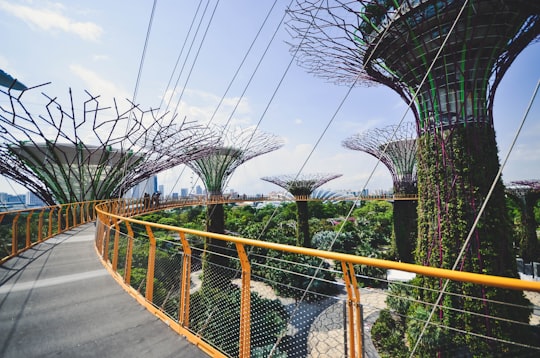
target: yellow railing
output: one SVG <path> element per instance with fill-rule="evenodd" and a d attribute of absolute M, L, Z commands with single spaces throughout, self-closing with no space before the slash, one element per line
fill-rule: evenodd
<path fill-rule="evenodd" d="M 110 201 L 97 205 L 98 219 L 96 234 L 96 249 L 113 276 L 142 304 L 176 330 L 213 356 L 324 356 L 361 357 L 366 350 L 369 336 L 363 329 L 367 318 L 386 307 L 386 298 L 406 300 L 405 296 L 397 296 L 389 289 L 364 289 L 362 285 L 377 283 L 388 284 L 383 276 L 373 277 L 363 275 L 360 271 L 366 267 L 409 272 L 417 275 L 481 285 L 521 291 L 534 303 L 530 307 L 533 311 L 529 322 L 513 321 L 506 317 L 494 317 L 467 311 L 466 307 L 460 310 L 444 313 L 487 320 L 496 326 L 500 324 L 512 326 L 535 325 L 540 323 L 540 283 L 512 278 L 448 270 L 248 239 L 136 220 L 132 217 L 150 210 L 159 210 L 187 205 L 200 205 L 201 201 L 162 202 L 159 207 L 150 207 L 139 201 Z M 483 332 L 469 332 L 437 321 L 435 327 L 459 334 L 540 352 L 540 342 L 509 342 L 496 333 L 492 336 Z M 510 306 L 515 310 L 528 309 L 514 302 L 490 301 L 488 297 L 461 297 L 459 292 L 449 292 L 445 298 L 468 301 L 480 300 L 492 306 Z M 211 252 L 228 260 L 228 265 L 217 264 L 204 259 Z M 227 251 L 213 252 L 215 240 L 227 242 Z M 410 297 L 411 301 L 429 311 L 435 305 Z M 447 309 L 439 303 L 437 313 Z M 419 291 L 425 288 L 410 286 Z"/>
<path fill-rule="evenodd" d="M 95 205 L 103 201 L 87 201 L 74 203 L 4 212 L 0 212 L 0 251 L 0 264 L 37 244 L 67 230 L 79 225 L 96 220 Z"/>

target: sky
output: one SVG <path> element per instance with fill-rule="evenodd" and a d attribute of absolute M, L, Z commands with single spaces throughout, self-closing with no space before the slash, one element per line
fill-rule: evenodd
<path fill-rule="evenodd" d="M 50 82 L 38 91 L 67 101 L 70 88 L 79 110 L 87 98 L 84 91 L 100 96 L 102 103 L 112 103 L 113 98 L 122 103 L 131 98 L 142 108 L 166 108 L 180 118 L 207 124 L 211 117 L 216 124 L 229 122 L 232 128 L 245 128 L 258 125 L 259 130 L 279 137 L 285 144 L 280 150 L 252 159 L 238 168 L 230 179 L 227 189 L 247 194 L 264 194 L 281 189 L 259 178 L 269 176 L 324 173 L 343 175 L 323 185 L 323 189 L 359 191 L 365 187 L 372 192 L 391 189 L 392 183 L 389 171 L 368 154 L 344 148 L 341 143 L 351 135 L 413 119 L 405 103 L 396 93 L 382 86 L 360 86 L 353 89 L 327 82 L 308 73 L 295 62 L 290 50 L 291 37 L 281 22 L 289 1 L 254 1 L 243 0 L 218 2 L 169 0 L 153 1 L 115 0 L 71 1 L 0 0 L 0 31 L 3 35 L 0 68 L 30 87 Z M 540 77 L 540 43 L 535 43 L 523 51 L 506 74 L 495 96 L 494 120 L 501 161 L 506 157 Z M 540 99 L 536 98 L 503 170 L 503 182 L 540 178 Z M 183 165 L 158 174 L 158 184 L 163 184 L 165 195 L 202 183 Z M 27 190 L 0 176 L 0 192 L 23 194 Z M 35 112 L 44 110 L 37 100 L 29 106 Z M 6 105 L 5 98 L 0 98 L 0 105 Z M 153 9 L 152 26 L 148 29 Z M 205 9 L 203 21 L 197 26 Z"/>

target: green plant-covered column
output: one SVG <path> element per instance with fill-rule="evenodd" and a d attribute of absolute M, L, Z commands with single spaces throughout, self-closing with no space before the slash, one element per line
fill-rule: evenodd
<path fill-rule="evenodd" d="M 205 242 L 205 252 L 203 258 L 203 287 L 213 287 L 223 285 L 223 278 L 230 278 L 232 277 L 228 256 L 230 256 L 230 251 L 227 250 L 225 241 L 216 239 L 207 238 Z M 211 204 L 207 206 L 207 216 L 206 221 L 207 231 L 220 234 L 225 233 L 225 224 L 223 204 Z"/>
<path fill-rule="evenodd" d="M 297 210 L 297 246 L 311 247 L 311 240 L 309 230 L 309 217 L 308 202 L 304 200 L 296 200 Z"/>
<path fill-rule="evenodd" d="M 540 246 L 536 231 L 537 226 L 534 214 L 534 207 L 540 195 L 539 193 L 534 191 L 526 194 L 521 215 L 521 222 L 524 229 L 524 234 L 520 244 L 520 250 L 521 256 L 525 262 L 540 262 Z"/>
<path fill-rule="evenodd" d="M 499 168 L 494 129 L 489 124 L 468 124 L 450 129 L 427 132 L 419 137 L 418 178 L 418 240 L 416 252 L 416 262 L 423 265 L 451 269 L 479 212 Z M 499 180 L 464 253 L 457 265 L 457 270 L 513 277 L 517 277 L 517 269 L 511 243 L 511 227 L 506 210 L 503 184 Z M 479 298 L 479 300 L 445 295 L 441 303 L 445 307 L 457 308 L 490 316 L 501 317 L 528 323 L 529 310 L 488 303 L 486 299 L 522 305 L 527 302 L 521 292 L 480 286 L 471 284 L 451 283 L 446 291 Z M 490 319 L 485 316 L 457 313 L 446 308 L 436 311 L 436 318 L 443 324 L 468 331 L 518 342 L 522 342 L 526 335 L 520 327 L 503 321 Z M 471 335 L 458 335 L 449 338 L 447 332 L 438 338 L 440 346 L 447 339 L 458 345 L 462 344 L 474 354 L 485 354 L 504 351 L 507 347 L 492 340 L 484 340 Z M 418 292 L 420 299 L 430 302 L 434 302 L 443 283 L 440 279 L 422 278 L 419 283 L 422 288 Z M 413 307 L 412 312 L 423 317 L 425 308 Z"/>
<path fill-rule="evenodd" d="M 394 250 L 399 261 L 410 263 L 414 263 L 414 252 L 417 236 L 417 202 L 412 200 L 395 200 L 393 206 L 393 224 L 394 228 L 393 235 L 393 246 L 395 246 Z"/>

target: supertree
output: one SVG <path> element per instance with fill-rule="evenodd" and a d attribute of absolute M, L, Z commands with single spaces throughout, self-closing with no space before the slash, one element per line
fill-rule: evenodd
<path fill-rule="evenodd" d="M 236 169 L 244 163 L 258 156 L 277 150 L 283 146 L 283 142 L 279 137 L 250 128 L 241 129 L 216 126 L 209 130 L 220 137 L 220 143 L 210 149 L 206 156 L 189 161 L 185 164 L 203 181 L 210 200 L 222 197 L 227 184 Z M 217 274 L 226 274 L 222 268 L 228 266 L 227 252 L 224 241 L 213 239 L 207 239 L 205 243 L 204 275 L 207 279 L 202 282 L 208 284 L 216 278 L 208 279 Z M 206 225 L 207 231 L 221 234 L 225 233 L 225 225 L 224 208 L 222 203 L 207 204 L 207 214 Z"/>
<path fill-rule="evenodd" d="M 122 112 L 115 100 L 113 109 L 99 105 L 99 97 L 86 92 L 87 98 L 82 105 L 82 111 L 75 108 L 73 95 L 70 89 L 67 109 L 57 99 L 42 93 L 45 100 L 42 113 L 34 113 L 22 99 L 28 90 L 15 94 L 12 89 L 0 92 L 7 97 L 9 105 L 0 107 L 0 173 L 25 187 L 49 205 L 89 200 L 105 199 L 123 196 L 130 188 L 160 172 L 206 154 L 216 140 L 202 127 L 187 121 L 178 122 L 175 118 L 157 114 L 157 110 L 144 111 L 130 101 Z M 36 106 L 33 97 L 30 102 L 31 106 Z"/>
<path fill-rule="evenodd" d="M 517 277 L 517 269 L 511 243 L 511 228 L 505 206 L 504 189 L 501 179 L 495 181 L 500 166 L 493 123 L 493 104 L 496 90 L 508 68 L 522 50 L 539 36 L 540 30 L 540 3 L 523 0 L 423 0 L 327 0 L 322 2 L 300 1 L 290 11 L 291 18 L 288 23 L 294 38 L 293 51 L 299 50 L 299 63 L 316 75 L 340 83 L 352 85 L 378 83 L 388 86 L 410 104 L 416 121 L 418 136 L 418 242 L 415 259 L 418 264 Z M 521 342 L 527 336 L 504 320 L 495 322 L 488 318 L 466 314 L 458 315 L 444 308 L 451 307 L 527 322 L 531 311 L 491 303 L 486 297 L 496 301 L 527 305 L 521 292 L 454 283 L 449 286 L 443 281 L 423 277 L 417 280 L 423 286 L 434 291 L 423 290 L 417 297 L 426 301 L 439 303 L 442 288 L 481 300 L 444 299 L 444 305 L 438 309 L 437 319 L 443 324 L 493 338 L 484 340 L 471 335 L 455 335 L 453 345 L 465 345 L 473 354 L 509 350 L 498 338 Z M 430 347 L 440 354 L 443 335 L 437 343 Z M 483 206 L 492 183 L 496 184 L 487 204 Z M 482 207 L 483 213 L 476 227 L 472 226 Z"/>
<path fill-rule="evenodd" d="M 390 171 L 393 182 L 393 189 L 395 194 L 417 194 L 417 174 L 416 159 L 417 149 L 415 124 L 408 122 L 400 126 L 392 125 L 382 128 L 371 129 L 363 133 L 350 136 L 341 143 L 346 148 L 365 152 L 380 160 Z M 394 200 L 393 205 L 393 221 L 395 254 L 399 260 L 410 263 L 414 262 L 414 248 L 416 243 L 417 229 L 417 204 L 416 200 Z"/>
<path fill-rule="evenodd" d="M 521 226 L 520 235 L 518 239 L 520 256 L 525 262 L 540 261 L 540 246 L 536 231 L 538 225 L 535 219 L 534 208 L 540 197 L 540 180 L 521 180 L 510 182 L 507 186 L 506 191 L 519 207 L 520 211 L 520 222 Z"/>
<path fill-rule="evenodd" d="M 263 177 L 262 180 L 270 182 L 279 186 L 286 190 L 293 195 L 297 206 L 297 246 L 311 247 L 311 237 L 309 231 L 309 219 L 308 200 L 311 194 L 318 188 L 329 181 L 342 176 L 341 174 L 328 174 L 319 173 L 315 174 L 284 175 L 271 177 Z"/>

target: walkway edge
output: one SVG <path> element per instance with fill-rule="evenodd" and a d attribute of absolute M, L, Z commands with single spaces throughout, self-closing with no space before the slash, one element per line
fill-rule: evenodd
<path fill-rule="evenodd" d="M 142 306 L 146 308 L 151 313 L 162 321 L 176 333 L 186 338 L 191 343 L 207 354 L 212 357 L 225 357 L 222 352 L 219 351 L 185 328 L 173 320 L 145 299 L 139 292 L 129 285 L 126 284 L 121 276 L 114 272 L 108 262 L 104 260 L 95 244 L 93 245 L 97 256 L 104 267 L 112 278 L 129 294 Z"/>

